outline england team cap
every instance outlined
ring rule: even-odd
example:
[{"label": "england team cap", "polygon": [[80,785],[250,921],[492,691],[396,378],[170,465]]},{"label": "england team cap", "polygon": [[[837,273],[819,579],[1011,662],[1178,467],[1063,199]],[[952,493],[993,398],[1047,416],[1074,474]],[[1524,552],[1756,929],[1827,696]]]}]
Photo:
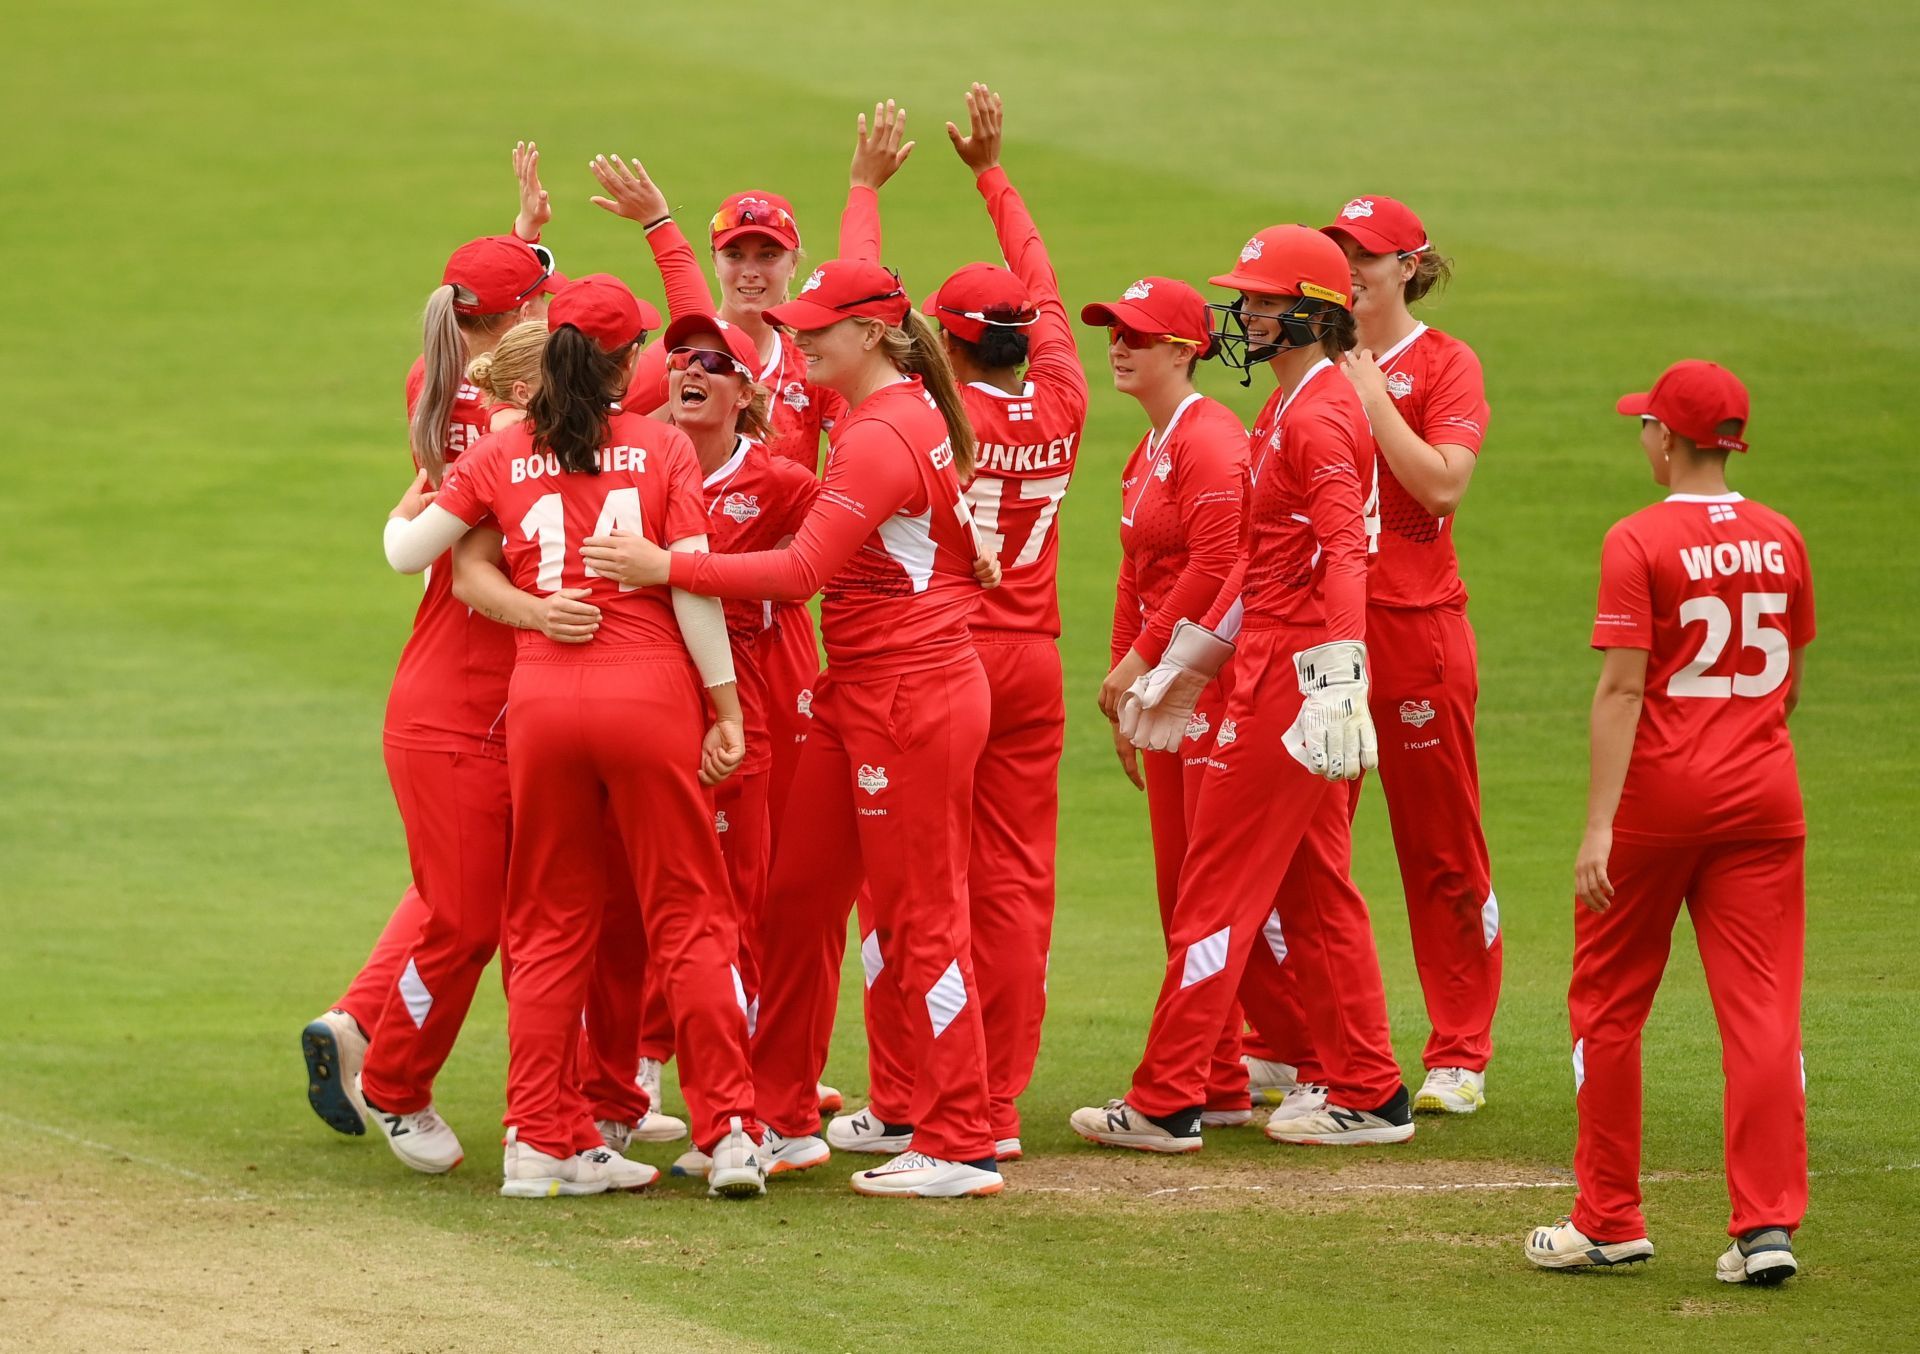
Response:
[{"label": "england team cap", "polygon": [[689,345],[687,340],[700,335],[717,335],[723,348],[732,358],[749,380],[753,380],[763,364],[752,340],[738,327],[712,316],[689,314],[672,321],[664,332],[663,345],[669,351]]},{"label": "england team cap", "polygon": [[1739,436],[1722,435],[1715,430],[1723,423],[1737,421],[1743,434],[1749,414],[1749,397],[1746,387],[1731,371],[1711,361],[1683,359],[1666,369],[1647,392],[1625,394],[1616,403],[1617,413],[1633,417],[1651,417],[1702,448],[1747,452],[1749,444]]},{"label": "england team cap", "polygon": [[897,274],[877,263],[856,259],[829,259],[814,270],[793,299],[763,311],[764,319],[791,329],[806,331],[821,329],[847,318],[878,318],[895,327],[903,323],[913,306]]},{"label": "england team cap", "polygon": [[1122,326],[1142,334],[1169,337],[1197,344],[1202,357],[1212,352],[1212,338],[1205,299],[1191,285],[1174,278],[1151,276],[1139,279],[1126,288],[1119,300],[1086,304],[1081,310],[1082,323],[1098,326]]},{"label": "england team cap", "polygon": [[605,352],[614,352],[634,342],[661,323],[659,314],[651,305],[635,296],[623,281],[611,274],[591,274],[571,281],[561,288],[550,304],[546,320],[550,333],[569,325],[589,337]]},{"label": "england team cap", "polygon": [[1344,205],[1333,222],[1322,228],[1323,233],[1336,238],[1343,235],[1355,241],[1368,254],[1416,254],[1431,247],[1425,229],[1417,215],[1402,202],[1388,197],[1374,195],[1354,198]]},{"label": "england team cap", "polygon": [[980,342],[989,323],[1022,327],[1031,325],[1037,317],[1024,284],[1008,268],[977,261],[964,266],[952,274],[923,305],[923,313],[966,342]]},{"label": "england team cap", "polygon": [[781,196],[759,189],[729,195],[709,222],[712,247],[717,249],[745,236],[759,234],[790,250],[800,249],[800,234],[790,201]]},{"label": "england team cap", "polygon": [[466,243],[452,253],[443,272],[442,284],[464,288],[477,298],[471,304],[454,303],[456,312],[468,315],[491,315],[510,311],[537,295],[555,293],[568,280],[555,271],[552,252],[511,235],[482,237]]}]

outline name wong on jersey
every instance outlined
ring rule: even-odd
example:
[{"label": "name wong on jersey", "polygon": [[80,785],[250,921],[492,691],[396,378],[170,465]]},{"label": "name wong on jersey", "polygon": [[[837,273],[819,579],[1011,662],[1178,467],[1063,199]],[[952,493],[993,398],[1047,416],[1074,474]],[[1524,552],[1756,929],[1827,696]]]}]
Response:
[{"label": "name wong on jersey", "polygon": [[1717,574],[1724,577],[1739,573],[1786,575],[1787,567],[1784,547],[1778,540],[1749,540],[1683,547],[1678,554],[1690,580],[1697,582]]}]

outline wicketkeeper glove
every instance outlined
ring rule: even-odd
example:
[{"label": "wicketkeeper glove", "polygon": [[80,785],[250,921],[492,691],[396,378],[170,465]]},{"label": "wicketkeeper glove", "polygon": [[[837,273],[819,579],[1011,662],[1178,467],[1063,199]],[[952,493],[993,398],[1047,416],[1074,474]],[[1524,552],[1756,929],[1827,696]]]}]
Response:
[{"label": "wicketkeeper glove", "polygon": [[1361,642],[1335,642],[1309,648],[1293,655],[1300,690],[1305,699],[1296,718],[1283,739],[1290,753],[1311,771],[1330,780],[1355,780],[1364,770],[1378,767],[1377,736],[1369,711],[1365,644]]},{"label": "wicketkeeper glove", "polygon": [[1184,618],[1175,627],[1158,665],[1133,683],[1119,702],[1118,722],[1121,733],[1140,749],[1167,752],[1176,751],[1185,735],[1200,694],[1234,653],[1234,645],[1200,624]]}]

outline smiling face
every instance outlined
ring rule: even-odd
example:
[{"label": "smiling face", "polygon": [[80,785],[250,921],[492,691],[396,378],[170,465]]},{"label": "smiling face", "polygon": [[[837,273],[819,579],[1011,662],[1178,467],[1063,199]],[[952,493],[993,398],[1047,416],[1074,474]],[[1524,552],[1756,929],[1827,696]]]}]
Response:
[{"label": "smiling face", "polygon": [[1357,323],[1365,325],[1377,319],[1397,316],[1406,310],[1404,287],[1418,269],[1416,259],[1393,254],[1369,254],[1349,236],[1340,234],[1335,236],[1348,260],[1354,300],[1352,309]]},{"label": "smiling face", "polygon": [[[713,430],[734,431],[740,414],[748,407],[752,394],[748,379],[732,364],[724,374],[711,374],[698,363],[691,363],[683,370],[670,370],[667,415],[674,425],[690,432]],[[731,365],[733,360],[718,336],[710,331],[689,336],[681,346],[725,355]]]},{"label": "smiling face", "polygon": [[766,236],[749,234],[734,239],[714,251],[715,271],[721,287],[723,315],[735,319],[755,314],[785,300],[797,263],[797,253]]},{"label": "smiling face", "polygon": [[852,317],[819,329],[791,331],[790,338],[808,363],[808,379],[811,383],[844,392],[865,376],[873,361],[885,324],[881,320]]},{"label": "smiling face", "polygon": [[1296,298],[1242,292],[1240,299],[1241,314],[1245,325],[1248,353],[1258,357],[1263,349],[1268,355],[1259,359],[1266,361],[1283,342],[1282,329],[1278,317],[1287,311]]},{"label": "smiling face", "polygon": [[1138,338],[1120,331],[1109,336],[1108,359],[1116,390],[1139,399],[1149,398],[1153,393],[1182,385],[1191,385],[1191,371],[1195,350],[1191,345],[1157,340],[1144,347],[1128,346]]}]

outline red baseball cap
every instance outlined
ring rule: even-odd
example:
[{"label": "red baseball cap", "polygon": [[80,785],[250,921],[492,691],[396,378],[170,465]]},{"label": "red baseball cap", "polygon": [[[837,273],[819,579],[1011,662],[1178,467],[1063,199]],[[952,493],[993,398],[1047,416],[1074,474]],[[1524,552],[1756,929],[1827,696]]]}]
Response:
[{"label": "red baseball cap", "polygon": [[549,333],[570,325],[593,340],[603,351],[614,352],[634,342],[661,323],[659,314],[650,304],[636,297],[619,278],[605,273],[587,275],[569,282],[558,291],[549,306],[547,320]]},{"label": "red baseball cap", "polygon": [[978,261],[957,269],[923,305],[923,312],[957,337],[969,342],[979,342],[989,323],[1022,327],[1031,325],[1038,316],[1024,285],[1009,269]]},{"label": "red baseball cap", "polygon": [[877,263],[855,259],[829,259],[814,270],[801,287],[798,297],[763,311],[765,320],[796,330],[817,330],[848,318],[878,318],[894,326],[902,324],[913,306],[898,276]]},{"label": "red baseball cap", "polygon": [[1422,252],[1430,247],[1424,226],[1412,210],[1397,200],[1380,195],[1354,198],[1344,205],[1335,221],[1322,228],[1323,233],[1332,236],[1344,235],[1352,239],[1368,254],[1410,254]]},{"label": "red baseball cap", "polygon": [[669,351],[690,345],[688,340],[697,336],[717,336],[723,349],[731,356],[748,380],[756,380],[758,372],[764,365],[753,342],[741,329],[713,316],[693,314],[680,317],[668,325],[663,337],[663,345]]},{"label": "red baseball cap", "polygon": [[1724,422],[1737,421],[1744,432],[1749,413],[1749,397],[1746,387],[1731,371],[1711,361],[1683,359],[1669,367],[1654,383],[1650,391],[1623,395],[1615,405],[1619,414],[1636,417],[1650,416],[1701,448],[1745,452],[1749,444],[1738,436],[1722,435],[1716,429]]},{"label": "red baseball cap", "polygon": [[568,279],[554,271],[552,253],[512,235],[480,237],[461,246],[451,255],[443,272],[442,284],[458,286],[474,294],[476,301],[471,304],[454,303],[457,314],[488,315],[509,311],[537,295],[556,292]]},{"label": "red baseball cap", "polygon": [[1117,301],[1086,304],[1080,312],[1083,323],[1099,326],[1119,325],[1149,335],[1164,336],[1198,343],[1202,357],[1214,350],[1205,300],[1197,290],[1179,279],[1151,275],[1133,282]]},{"label": "red baseball cap", "polygon": [[743,236],[757,234],[768,237],[787,250],[800,249],[800,233],[790,203],[782,196],[758,190],[750,190],[727,197],[710,221],[711,244],[717,249]]},{"label": "red baseball cap", "polygon": [[1343,251],[1329,236],[1302,225],[1279,225],[1266,228],[1247,240],[1232,271],[1209,278],[1211,285],[1256,295],[1309,297],[1345,307],[1351,306],[1351,271]]}]

